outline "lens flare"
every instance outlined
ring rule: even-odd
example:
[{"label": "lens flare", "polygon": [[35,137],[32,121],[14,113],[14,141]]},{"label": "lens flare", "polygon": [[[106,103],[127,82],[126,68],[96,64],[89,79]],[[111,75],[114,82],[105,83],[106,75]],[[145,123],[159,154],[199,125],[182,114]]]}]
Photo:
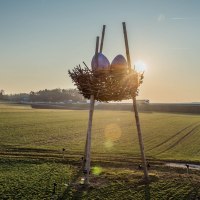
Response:
[{"label": "lens flare", "polygon": [[107,149],[111,149],[113,146],[114,145],[112,141],[108,140],[106,140],[104,144],[104,145]]},{"label": "lens flare", "polygon": [[92,174],[96,175],[100,175],[102,172],[102,168],[98,166],[96,166],[92,168]]},{"label": "lens flare", "polygon": [[113,142],[117,141],[121,136],[121,129],[118,124],[112,123],[114,124],[110,124],[106,126],[105,131],[105,136],[106,140]]}]

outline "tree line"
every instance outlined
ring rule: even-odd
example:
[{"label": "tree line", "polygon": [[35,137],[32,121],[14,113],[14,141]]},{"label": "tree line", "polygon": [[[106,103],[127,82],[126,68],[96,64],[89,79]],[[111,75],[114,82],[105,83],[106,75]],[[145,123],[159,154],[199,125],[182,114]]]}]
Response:
[{"label": "tree line", "polygon": [[55,88],[57,89],[47,90],[49,89],[41,90],[40,90],[36,92],[32,91],[29,93],[10,94],[5,94],[4,90],[0,90],[0,100],[10,101],[19,102],[61,102],[74,101],[72,102],[84,101],[84,97],[80,94],[78,90],[74,89],[65,89]]}]

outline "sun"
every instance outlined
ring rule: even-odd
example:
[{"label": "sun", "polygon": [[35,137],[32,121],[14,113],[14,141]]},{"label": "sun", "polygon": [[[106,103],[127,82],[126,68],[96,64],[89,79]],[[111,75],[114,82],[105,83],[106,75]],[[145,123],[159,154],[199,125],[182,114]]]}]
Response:
[{"label": "sun", "polygon": [[146,71],[147,70],[147,66],[145,62],[141,60],[139,60],[134,63],[135,69],[136,71],[141,73]]}]

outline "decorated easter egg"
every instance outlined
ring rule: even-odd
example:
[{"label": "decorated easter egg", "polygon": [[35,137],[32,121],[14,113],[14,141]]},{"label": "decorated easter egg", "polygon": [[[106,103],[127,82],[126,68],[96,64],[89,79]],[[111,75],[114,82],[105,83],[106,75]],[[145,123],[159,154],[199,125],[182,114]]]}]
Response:
[{"label": "decorated easter egg", "polygon": [[110,63],[108,59],[101,53],[98,53],[97,56],[97,60],[95,55],[93,56],[91,64],[92,70],[106,70],[110,68]]},{"label": "decorated easter egg", "polygon": [[127,62],[123,55],[117,55],[113,60],[111,64],[111,69],[114,70],[123,70],[127,69]]}]

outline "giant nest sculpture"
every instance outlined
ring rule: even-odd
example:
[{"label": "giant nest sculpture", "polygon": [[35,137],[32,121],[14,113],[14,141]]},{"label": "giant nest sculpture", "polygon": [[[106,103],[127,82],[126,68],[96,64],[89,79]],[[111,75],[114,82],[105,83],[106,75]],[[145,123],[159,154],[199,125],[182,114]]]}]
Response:
[{"label": "giant nest sculpture", "polygon": [[85,174],[84,181],[85,184],[89,184],[90,167],[91,159],[91,136],[92,122],[94,107],[95,100],[102,102],[115,101],[119,101],[131,99],[133,100],[133,105],[134,109],[139,142],[140,146],[141,156],[144,172],[144,177],[147,182],[149,180],[143,142],[136,102],[136,97],[138,94],[138,88],[142,82],[143,78],[143,73],[138,73],[135,69],[131,67],[131,62],[130,58],[126,26],[125,22],[122,22],[126,51],[127,61],[121,54],[115,57],[111,64],[109,62],[107,58],[102,54],[105,31],[105,24],[103,27],[100,48],[99,50],[99,37],[96,38],[96,43],[95,54],[92,59],[91,66],[91,70],[84,62],[84,67],[78,66],[68,72],[72,80],[79,91],[85,98],[90,100],[90,108],[89,115],[88,128],[85,147],[85,152],[83,162],[83,173]]}]

